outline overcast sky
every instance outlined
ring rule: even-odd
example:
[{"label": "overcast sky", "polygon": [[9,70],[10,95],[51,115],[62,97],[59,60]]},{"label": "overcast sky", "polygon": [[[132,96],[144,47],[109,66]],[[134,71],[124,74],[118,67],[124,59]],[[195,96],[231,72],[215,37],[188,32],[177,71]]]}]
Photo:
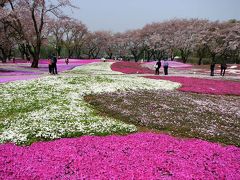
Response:
[{"label": "overcast sky", "polygon": [[114,32],[122,32],[131,29],[141,28],[145,25],[149,23],[155,22],[159,22],[175,18],[196,18],[214,20],[221,20],[236,19],[240,20],[240,0],[72,0],[73,4],[79,7],[79,9],[75,9],[72,13],[69,9],[64,12],[72,17],[73,17],[82,21],[91,31],[104,30],[110,30]]}]

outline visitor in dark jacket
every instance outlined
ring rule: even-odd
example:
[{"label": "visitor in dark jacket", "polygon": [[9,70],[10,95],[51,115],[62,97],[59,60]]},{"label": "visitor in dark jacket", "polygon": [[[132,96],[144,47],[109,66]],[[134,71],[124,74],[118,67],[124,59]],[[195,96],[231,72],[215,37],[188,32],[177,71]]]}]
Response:
[{"label": "visitor in dark jacket", "polygon": [[54,74],[58,74],[57,69],[57,58],[54,53],[52,57],[51,56],[52,66],[52,73]]},{"label": "visitor in dark jacket", "polygon": [[222,63],[221,66],[221,71],[220,75],[223,76],[225,75],[225,71],[227,68],[227,64],[226,63]]},{"label": "visitor in dark jacket", "polygon": [[163,63],[164,69],[164,74],[167,75],[168,75],[168,68],[169,64],[167,60],[164,60],[164,65]]},{"label": "visitor in dark jacket", "polygon": [[211,63],[210,68],[211,71],[210,76],[214,76],[215,63]]},{"label": "visitor in dark jacket", "polygon": [[161,62],[162,61],[158,60],[155,66],[156,70],[155,71],[155,75],[159,75],[160,73],[160,71],[159,71],[161,67]]}]

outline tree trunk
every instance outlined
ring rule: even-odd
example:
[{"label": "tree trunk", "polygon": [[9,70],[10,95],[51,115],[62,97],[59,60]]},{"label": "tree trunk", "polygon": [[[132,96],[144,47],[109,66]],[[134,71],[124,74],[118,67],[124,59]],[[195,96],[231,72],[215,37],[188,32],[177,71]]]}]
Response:
[{"label": "tree trunk", "polygon": [[240,59],[238,57],[235,62],[236,64],[240,64]]},{"label": "tree trunk", "polygon": [[68,58],[71,58],[72,57],[72,53],[70,47],[68,50]]},{"label": "tree trunk", "polygon": [[198,65],[201,65],[202,63],[202,57],[200,57],[198,63]]},{"label": "tree trunk", "polygon": [[1,58],[3,63],[6,63],[7,61],[7,55],[4,50],[5,49],[0,48],[2,52],[2,58]]},{"label": "tree trunk", "polygon": [[183,58],[183,63],[186,63],[187,61],[187,60],[184,56]]},{"label": "tree trunk", "polygon": [[57,49],[57,55],[60,56],[61,56],[61,51],[62,47],[60,46],[58,46]]},{"label": "tree trunk", "polygon": [[32,68],[38,68],[40,53],[40,47],[38,46],[39,47],[34,47],[33,51],[31,48],[28,48],[33,58],[33,61],[31,65]]},{"label": "tree trunk", "polygon": [[138,61],[138,57],[135,51],[133,50],[131,50],[131,52],[134,58],[134,61],[137,62]]},{"label": "tree trunk", "polygon": [[76,52],[77,58],[80,59],[81,55],[81,49],[78,49]]},{"label": "tree trunk", "polygon": [[212,59],[212,63],[215,63],[215,59],[216,55],[214,54],[211,55]]},{"label": "tree trunk", "polygon": [[24,45],[20,44],[18,50],[19,48],[19,50],[21,54],[21,58],[24,59],[25,59],[25,49]]},{"label": "tree trunk", "polygon": [[149,62],[153,55],[154,54],[150,51],[147,51],[147,62]]},{"label": "tree trunk", "polygon": [[110,53],[109,58],[110,59],[112,59],[113,55],[113,53]]},{"label": "tree trunk", "polygon": [[39,59],[35,58],[33,58],[33,61],[31,67],[34,68],[38,68]]},{"label": "tree trunk", "polygon": [[100,49],[99,49],[95,52],[97,53],[93,56],[95,60],[96,58],[97,60],[97,58],[100,52]]},{"label": "tree trunk", "polygon": [[91,53],[86,54],[88,55],[88,59],[91,59]]},{"label": "tree trunk", "polygon": [[179,50],[181,51],[181,55],[183,62],[184,63],[188,62],[187,61],[184,50]]}]

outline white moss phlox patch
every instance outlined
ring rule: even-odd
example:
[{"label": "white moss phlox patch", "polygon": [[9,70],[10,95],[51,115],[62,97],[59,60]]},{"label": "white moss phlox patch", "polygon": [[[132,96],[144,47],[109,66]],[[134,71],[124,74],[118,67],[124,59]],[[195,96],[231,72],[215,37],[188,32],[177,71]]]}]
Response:
[{"label": "white moss phlox patch", "polygon": [[91,106],[84,101],[83,96],[94,93],[113,92],[121,90],[160,89],[172,90],[178,88],[180,84],[168,81],[163,81],[147,79],[131,75],[124,75],[121,73],[113,72],[110,67],[111,63],[98,63],[82,66],[59,76],[48,76],[34,80],[13,82],[0,85],[0,143],[7,142],[24,143],[34,141],[34,139],[53,139],[63,137],[76,136],[88,134],[100,134],[121,133],[132,132],[136,131],[136,127],[113,119],[99,116],[95,114]]}]

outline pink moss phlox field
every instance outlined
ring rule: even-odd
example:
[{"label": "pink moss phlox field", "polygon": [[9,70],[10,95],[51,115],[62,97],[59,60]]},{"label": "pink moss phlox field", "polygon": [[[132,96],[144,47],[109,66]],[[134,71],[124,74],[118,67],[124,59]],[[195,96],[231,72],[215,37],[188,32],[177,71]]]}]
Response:
[{"label": "pink moss phlox field", "polygon": [[42,73],[40,72],[35,72],[31,71],[33,72],[29,71],[16,71],[18,70],[14,71],[1,71],[0,69],[0,77],[3,76],[13,76],[28,75],[37,75]]},{"label": "pink moss phlox field", "polygon": [[[6,67],[0,68],[0,83],[5,83],[20,80],[28,80],[37,78],[41,75],[49,72],[48,65],[48,60],[44,59],[40,59],[39,62],[39,67],[36,69],[30,68],[31,64],[24,61],[19,60],[15,63],[11,64],[16,65],[14,68],[14,66],[10,68]],[[65,59],[59,59],[57,65],[58,72],[61,72],[73,69],[73,68],[91,63],[100,62],[100,60],[96,59],[83,60],[75,59],[69,59],[69,64],[67,65],[66,66]],[[12,62],[8,62],[9,65]]]},{"label": "pink moss phlox field", "polygon": [[154,71],[145,67],[143,67],[142,68],[141,63],[129,62],[125,62],[125,61],[123,62],[117,62],[112,64],[111,67],[112,70],[115,71],[121,72],[127,74],[153,74],[154,72]]},{"label": "pink moss phlox field", "polygon": [[[171,68],[190,68],[193,66],[191,64],[187,64],[180,62],[172,61],[168,61],[170,69]],[[147,62],[144,64],[152,64],[153,67],[156,63],[156,61],[152,61],[154,62]],[[165,60],[161,60],[161,64],[163,65],[164,61]]]},{"label": "pink moss phlox field", "polygon": [[[91,63],[100,62],[100,60],[94,59],[85,60],[73,59],[69,59],[69,64],[67,65],[66,66],[65,59],[58,59],[57,66],[59,72],[64,72],[62,71],[70,70],[78,66],[86,65],[87,64]],[[45,72],[48,72],[48,60],[44,59],[41,59],[39,62],[39,66],[38,70]],[[25,66],[26,69],[31,69],[30,66]]]},{"label": "pink moss phlox field", "polygon": [[41,77],[39,76],[13,76],[15,77],[0,78],[0,83],[5,83],[14,81],[23,80],[30,80],[35,79]]},{"label": "pink moss phlox field", "polygon": [[182,88],[181,86],[178,90],[188,92],[200,93],[205,94],[225,95],[235,95],[240,96],[240,82],[226,81],[222,80],[218,80],[204,79],[188,77],[180,77],[168,76],[170,77],[162,76],[145,76],[146,78],[155,79],[170,80],[168,81],[178,82],[182,84]]},{"label": "pink moss phlox field", "polygon": [[[102,60],[97,59],[69,59],[69,64],[85,64],[93,62],[98,62]],[[11,61],[10,61],[4,64],[28,64],[31,65],[31,63],[30,63],[26,60],[20,59],[16,59],[15,62],[16,63],[14,63]],[[39,64],[48,64],[48,60],[46,59],[39,59]],[[58,64],[65,64],[65,59],[58,59]]]},{"label": "pink moss phlox field", "polygon": [[1,179],[125,179],[205,179],[240,179],[240,148],[232,146],[222,146],[218,144],[200,140],[192,139],[180,139],[162,134],[140,133],[124,136],[108,136],[104,137],[86,136],[78,138],[62,139],[50,142],[41,142],[32,144],[30,147],[21,147],[11,144],[4,144],[0,145],[0,175]]},{"label": "pink moss phlox field", "polygon": [[[98,59],[85,59],[87,60],[83,59],[69,59],[69,65],[74,64],[80,65],[85,64],[96,62],[100,62],[100,60]],[[65,59],[58,59],[57,63],[58,65],[62,64],[66,64],[65,61]],[[41,64],[48,64],[48,60],[46,59],[40,59],[39,62]]]}]

